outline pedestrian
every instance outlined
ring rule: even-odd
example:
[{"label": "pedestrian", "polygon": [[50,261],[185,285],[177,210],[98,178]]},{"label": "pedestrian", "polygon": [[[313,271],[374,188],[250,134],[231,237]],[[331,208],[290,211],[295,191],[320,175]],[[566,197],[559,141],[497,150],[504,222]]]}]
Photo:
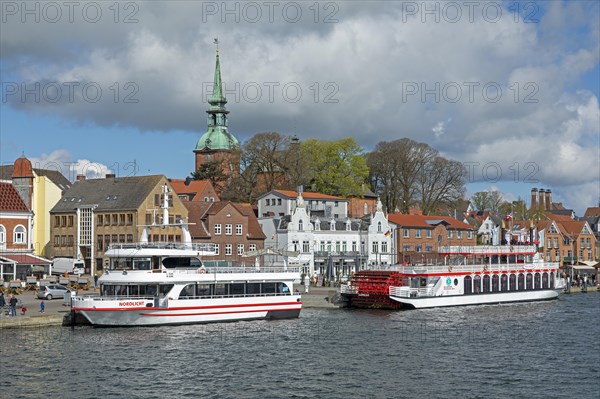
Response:
[{"label": "pedestrian", "polygon": [[22,306],[21,311],[21,315],[24,316],[25,316],[27,309],[25,306]]},{"label": "pedestrian", "polygon": [[11,296],[9,300],[9,304],[10,316],[16,316],[16,306],[18,302],[17,298],[13,295],[15,294],[11,294]]},{"label": "pedestrian", "polygon": [[43,300],[42,300],[40,304],[40,313],[45,313],[45,304]]},{"label": "pedestrian", "polygon": [[1,309],[6,305],[5,296],[4,298],[4,293],[2,292],[0,292],[0,309]]}]

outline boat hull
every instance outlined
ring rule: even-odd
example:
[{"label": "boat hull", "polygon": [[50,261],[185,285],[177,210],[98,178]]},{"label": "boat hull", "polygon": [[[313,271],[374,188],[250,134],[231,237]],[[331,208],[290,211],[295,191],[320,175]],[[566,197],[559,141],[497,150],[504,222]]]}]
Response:
[{"label": "boat hull", "polygon": [[276,319],[295,318],[299,317],[302,305],[299,294],[286,296],[207,299],[170,300],[167,305],[156,306],[156,302],[151,299],[123,299],[111,301],[101,300],[93,297],[83,298],[74,298],[72,309],[84,317],[94,326],[114,327],[175,325],[221,322],[262,319]]},{"label": "boat hull", "polygon": [[390,295],[391,299],[402,304],[402,308],[411,308],[418,309],[440,307],[481,305],[517,302],[527,302],[549,300],[558,298],[559,290],[534,290],[532,291],[508,292],[462,295],[453,295],[429,297],[403,297]]}]

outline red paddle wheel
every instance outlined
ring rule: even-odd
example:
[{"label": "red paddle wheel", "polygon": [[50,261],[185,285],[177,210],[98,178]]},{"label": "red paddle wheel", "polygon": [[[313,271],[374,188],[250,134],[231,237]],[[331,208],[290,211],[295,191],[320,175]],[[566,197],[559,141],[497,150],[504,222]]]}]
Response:
[{"label": "red paddle wheel", "polygon": [[341,294],[348,308],[349,307],[361,308],[400,309],[400,303],[394,301],[389,298],[389,286],[402,286],[402,277],[398,271],[364,270],[355,273],[348,286],[343,288]]}]

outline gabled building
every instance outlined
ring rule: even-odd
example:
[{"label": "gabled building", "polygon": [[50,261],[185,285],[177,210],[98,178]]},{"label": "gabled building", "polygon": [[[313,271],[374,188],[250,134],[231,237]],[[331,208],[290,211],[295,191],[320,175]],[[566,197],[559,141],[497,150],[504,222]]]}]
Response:
[{"label": "gabled building", "polygon": [[361,218],[375,213],[377,204],[378,196],[369,190],[365,190],[363,197],[358,197],[348,198],[348,217],[353,218]]},{"label": "gabled building", "polygon": [[40,256],[48,256],[48,249],[51,239],[50,209],[60,200],[62,193],[71,186],[70,181],[57,170],[53,170],[33,167],[31,161],[22,155],[11,165],[0,166],[0,181],[11,181],[23,201],[29,210],[33,212],[33,223],[29,235],[32,245],[33,254]]},{"label": "gabled building", "polygon": [[[307,275],[320,274],[329,279],[345,279],[353,272],[374,265],[384,265],[391,264],[393,259],[393,250],[390,227],[379,201],[374,213],[360,219],[353,219],[346,217],[326,216],[320,213],[314,214],[312,209],[308,209],[309,202],[304,198],[304,194],[298,194],[293,204],[292,214],[268,218],[258,218],[266,237],[265,247],[297,253],[295,257],[288,259],[288,263],[302,266]],[[282,257],[276,257],[272,262],[283,263]],[[309,198],[315,198],[314,193],[308,193]]]},{"label": "gabled building", "polygon": [[173,189],[182,201],[199,202],[216,202],[220,201],[219,195],[217,193],[210,180],[194,180],[190,178],[185,179],[168,179]]},{"label": "gabled building", "polygon": [[[83,259],[86,266],[86,273],[94,273],[103,268],[107,261],[103,254],[111,243],[129,243],[141,241],[144,225],[162,224],[163,185],[169,187],[168,205],[169,224],[185,222],[188,218],[188,211],[170,185],[166,177],[161,175],[122,177],[118,178],[108,174],[104,179],[79,180],[66,191],[59,202],[51,209],[51,256]],[[182,230],[175,226],[168,226],[163,229],[150,229],[148,240],[154,242],[183,242]]]},{"label": "gabled building", "polygon": [[581,264],[591,266],[596,263],[597,253],[596,244],[597,240],[589,224],[585,221],[581,221],[571,220],[567,221],[545,220],[536,223],[536,227],[539,244],[539,252],[542,253],[547,261],[559,262],[566,266],[572,265],[577,266]]},{"label": "gabled building", "polygon": [[398,263],[425,263],[434,262],[438,256],[438,247],[443,246],[471,246],[476,245],[476,227],[448,216],[416,215],[394,213],[387,216],[393,229],[397,252],[396,257]]},{"label": "gabled building", "polygon": [[264,248],[265,235],[261,229],[251,205],[235,203],[228,201],[222,201],[213,203],[197,202],[183,202],[189,213],[191,241],[200,243],[204,242],[215,244],[216,256],[204,260],[205,264],[210,265],[215,263],[225,265],[244,265],[249,266],[255,264],[257,258],[244,256],[246,252],[259,250]]},{"label": "gabled building", "polygon": [[[348,200],[344,198],[313,192],[301,192],[305,210],[313,216],[318,216],[324,218],[329,218],[340,219],[348,217]],[[298,192],[289,190],[273,190],[264,194],[257,199],[259,217],[282,217],[288,215],[292,215],[297,206]]]}]

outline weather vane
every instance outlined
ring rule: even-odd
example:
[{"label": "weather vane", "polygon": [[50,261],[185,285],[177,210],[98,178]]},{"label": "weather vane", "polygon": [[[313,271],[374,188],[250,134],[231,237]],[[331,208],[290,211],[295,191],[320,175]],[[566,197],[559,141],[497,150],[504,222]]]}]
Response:
[{"label": "weather vane", "polygon": [[219,52],[219,42],[218,38],[214,38],[214,43],[216,46],[216,51],[218,55]]}]

